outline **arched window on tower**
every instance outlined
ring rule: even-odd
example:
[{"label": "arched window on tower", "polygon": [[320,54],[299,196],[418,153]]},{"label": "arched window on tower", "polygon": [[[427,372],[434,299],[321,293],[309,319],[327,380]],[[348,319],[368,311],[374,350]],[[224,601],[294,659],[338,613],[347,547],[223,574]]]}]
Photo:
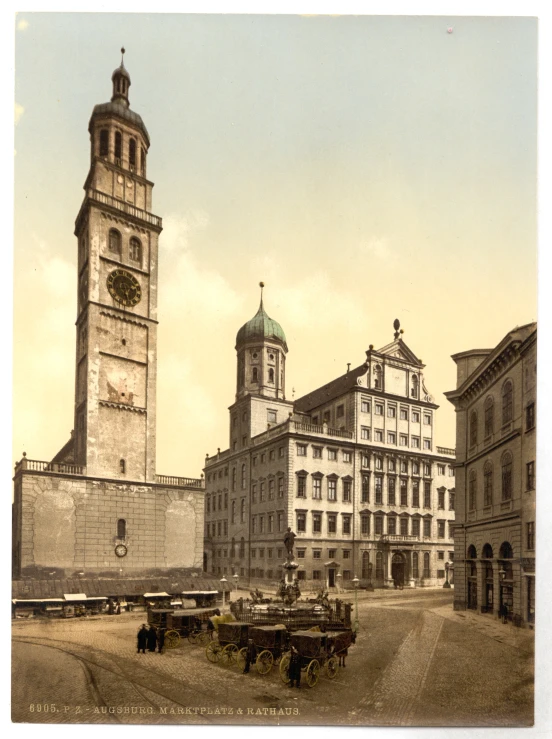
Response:
[{"label": "arched window on tower", "polygon": [[126,520],[124,519],[119,519],[117,522],[117,537],[120,538],[125,538],[126,536]]},{"label": "arched window on tower", "polygon": [[129,244],[129,258],[141,266],[142,262],[142,248],[141,243],[139,239],[135,237],[131,237]]},{"label": "arched window on tower", "polygon": [[513,411],[513,383],[508,379],[504,384],[502,390],[502,424],[504,425],[512,421]]},{"label": "arched window on tower", "polygon": [[116,164],[121,164],[122,152],[122,135],[118,130],[115,134],[115,160]]},{"label": "arched window on tower", "polygon": [[119,231],[115,229],[110,229],[109,234],[109,250],[111,253],[116,254],[121,258],[121,235]]},{"label": "arched window on tower", "polygon": [[134,171],[136,167],[136,140],[133,138],[129,138],[129,166],[132,171]]},{"label": "arched window on tower", "polygon": [[108,156],[109,144],[109,133],[107,129],[101,129],[100,133],[99,146],[99,156]]},{"label": "arched window on tower", "polygon": [[274,370],[273,368],[269,368],[269,372],[268,379],[269,383],[274,383]]},{"label": "arched window on tower", "polygon": [[145,176],[146,160],[145,150],[141,147],[140,160],[140,171],[143,176]]}]

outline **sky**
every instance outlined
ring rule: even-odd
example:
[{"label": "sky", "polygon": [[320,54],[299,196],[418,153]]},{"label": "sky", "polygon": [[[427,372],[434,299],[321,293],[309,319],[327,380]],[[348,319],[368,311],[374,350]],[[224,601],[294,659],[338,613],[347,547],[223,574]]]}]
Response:
[{"label": "sky", "polygon": [[119,65],[121,45],[131,78],[130,107],[142,116],[151,138],[147,176],[155,182],[152,211],[164,219],[160,242],[157,419],[157,472],[198,478],[206,455],[228,447],[228,407],[235,398],[235,335],[258,308],[260,279],[265,282],[265,311],[283,326],[289,348],[286,372],[287,395],[297,398],[363,362],[370,343],[378,348],[392,341],[394,318],[400,319],[405,343],[426,363],[425,382],[440,407],[436,423],[437,444],[455,446],[454,410],[442,393],[455,387],[456,371],[450,354],[473,348],[494,347],[511,328],[537,319],[537,20],[525,17],[427,17],[20,13],[15,20],[15,101],[13,455],[49,461],[67,440],[73,423],[77,243],[73,230],[89,165],[88,121],[94,105],[111,99],[111,73]]}]

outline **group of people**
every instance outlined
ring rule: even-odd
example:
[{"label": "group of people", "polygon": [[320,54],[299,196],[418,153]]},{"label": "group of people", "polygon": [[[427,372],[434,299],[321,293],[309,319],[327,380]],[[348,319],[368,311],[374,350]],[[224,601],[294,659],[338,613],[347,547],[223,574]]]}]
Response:
[{"label": "group of people", "polygon": [[156,648],[160,654],[163,650],[165,633],[163,628],[158,630],[152,625],[149,628],[143,623],[137,634],[137,652],[145,654],[146,649],[150,652],[155,652]]}]

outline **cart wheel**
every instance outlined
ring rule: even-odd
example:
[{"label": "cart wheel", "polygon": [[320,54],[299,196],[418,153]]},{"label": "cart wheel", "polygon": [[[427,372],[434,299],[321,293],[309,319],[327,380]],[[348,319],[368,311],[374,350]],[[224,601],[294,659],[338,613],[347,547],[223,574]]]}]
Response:
[{"label": "cart wheel", "polygon": [[198,632],[194,631],[190,631],[188,635],[188,641],[192,644],[197,644],[197,642]]},{"label": "cart wheel", "polygon": [[308,664],[306,672],[306,677],[307,685],[312,688],[316,685],[319,679],[320,665],[318,660],[314,659]]},{"label": "cart wheel", "polygon": [[164,646],[169,649],[175,648],[179,645],[180,641],[180,636],[177,630],[170,630],[165,633],[165,637]]},{"label": "cart wheel", "polygon": [[219,661],[221,655],[222,649],[217,641],[210,641],[205,650],[207,658],[210,662],[215,663]]},{"label": "cart wheel", "polygon": [[197,643],[204,646],[210,641],[210,637],[208,632],[204,631],[199,631],[201,632],[197,632],[196,639],[196,643]]},{"label": "cart wheel", "polygon": [[262,675],[268,674],[272,668],[274,661],[272,653],[268,650],[263,650],[257,657],[256,664],[256,668],[258,673]]},{"label": "cart wheel", "polygon": [[236,665],[237,656],[239,649],[237,645],[231,643],[224,647],[221,653],[221,663],[225,666],[232,667],[230,666]]},{"label": "cart wheel", "polygon": [[244,648],[240,649],[236,657],[236,661],[238,669],[239,669],[242,673],[245,668],[247,651],[247,648]]},{"label": "cart wheel", "polygon": [[326,674],[329,679],[334,679],[338,672],[338,660],[334,655],[327,660],[325,667]]},{"label": "cart wheel", "polygon": [[289,684],[290,680],[289,676],[290,656],[289,654],[284,654],[281,659],[279,668],[280,678],[284,683]]}]

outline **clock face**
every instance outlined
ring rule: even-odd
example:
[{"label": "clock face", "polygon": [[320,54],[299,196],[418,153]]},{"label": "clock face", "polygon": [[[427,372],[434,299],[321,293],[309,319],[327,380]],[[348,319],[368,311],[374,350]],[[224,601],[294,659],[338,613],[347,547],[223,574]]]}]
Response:
[{"label": "clock face", "polygon": [[122,557],[126,556],[127,552],[128,551],[126,546],[122,544],[118,544],[115,548],[115,553],[117,557]]},{"label": "clock face", "polygon": [[107,286],[110,293],[113,298],[123,305],[128,306],[135,306],[141,299],[141,287],[139,283],[133,275],[125,270],[121,269],[116,269],[109,274],[107,280]]}]

